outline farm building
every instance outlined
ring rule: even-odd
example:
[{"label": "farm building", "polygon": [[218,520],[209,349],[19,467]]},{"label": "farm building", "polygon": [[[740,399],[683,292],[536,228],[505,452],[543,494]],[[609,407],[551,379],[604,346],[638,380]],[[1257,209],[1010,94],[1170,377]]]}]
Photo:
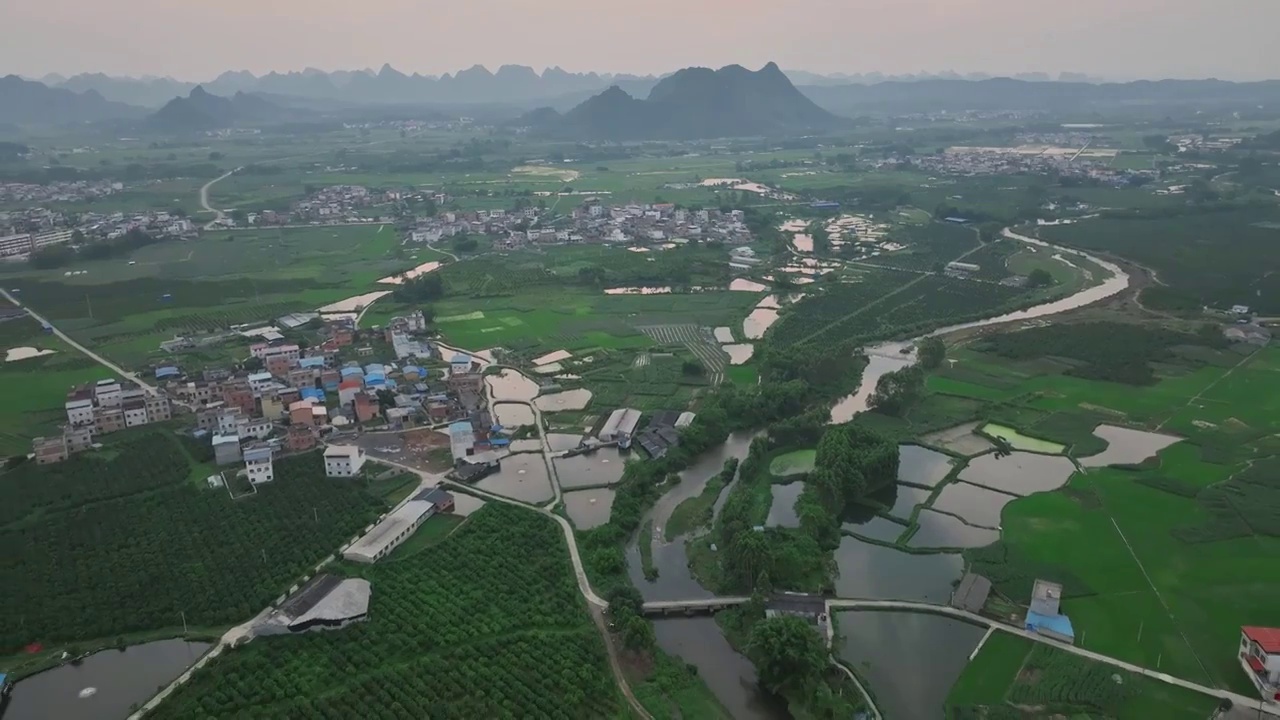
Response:
[{"label": "farm building", "polygon": [[246,471],[249,481],[253,484],[272,482],[274,478],[273,469],[273,448],[266,444],[247,448],[243,454]]},{"label": "farm building", "polygon": [[466,421],[459,421],[449,425],[450,446],[455,465],[473,453],[475,442],[475,434],[471,423]]},{"label": "farm building", "polygon": [[1037,578],[1033,587],[1031,606],[1025,618],[1025,629],[1069,644],[1074,642],[1074,630],[1069,618],[1060,613],[1060,605],[1062,585]]},{"label": "farm building", "polygon": [[398,508],[390,513],[370,531],[350,546],[343,554],[344,558],[354,562],[373,563],[387,555],[406,539],[432,515],[452,509],[453,499],[450,494],[436,488],[430,488],[419,492]]},{"label": "farm building", "polygon": [[339,629],[366,619],[371,595],[371,585],[367,580],[354,578],[343,578],[321,573],[306,582],[290,595],[261,623],[254,627],[254,635],[270,635],[305,632],[310,630]]},{"label": "farm building", "polygon": [[357,446],[348,446],[334,445],[326,448],[324,454],[326,476],[331,478],[338,477],[352,477],[358,474],[366,459],[363,450]]},{"label": "farm building", "polygon": [[964,277],[981,271],[981,266],[976,264],[954,261],[949,263],[945,267],[945,275],[952,277]]},{"label": "farm building", "polygon": [[634,434],[641,418],[641,411],[629,408],[619,408],[612,412],[598,434],[599,439],[604,442],[622,441]]},{"label": "farm building", "polygon": [[1252,626],[1242,626],[1239,659],[1242,667],[1265,700],[1280,700],[1280,628]]},{"label": "farm building", "polygon": [[451,374],[465,374],[471,371],[472,357],[462,354],[455,354],[451,359]]},{"label": "farm building", "polygon": [[215,454],[215,460],[218,465],[225,465],[239,463],[242,459],[239,435],[215,435],[212,439],[212,443]]}]

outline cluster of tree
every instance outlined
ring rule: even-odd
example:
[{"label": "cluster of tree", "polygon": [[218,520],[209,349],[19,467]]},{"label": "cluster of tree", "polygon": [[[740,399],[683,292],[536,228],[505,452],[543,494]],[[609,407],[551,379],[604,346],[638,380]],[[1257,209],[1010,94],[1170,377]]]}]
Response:
[{"label": "cluster of tree", "polygon": [[[385,509],[385,502],[365,492],[359,484],[333,483],[325,478],[322,459],[316,452],[275,462],[276,481],[259,489],[250,503],[232,503],[225,492],[197,488],[184,480],[191,474],[187,456],[170,436],[152,433],[108,460],[89,455],[52,466],[24,466],[13,472],[30,474],[24,482],[0,482],[0,507],[10,516],[40,510],[39,524],[10,524],[0,531],[0,547],[6,548],[10,560],[0,565],[0,604],[24,621],[0,626],[0,651],[13,651],[27,643],[73,641],[181,626],[183,615],[192,627],[238,623],[271,602],[286,587]],[[82,506],[91,497],[107,498]]]},{"label": "cluster of tree", "polygon": [[941,366],[946,356],[946,345],[941,339],[935,336],[928,336],[917,343],[917,363],[923,370],[930,371],[936,369]]},{"label": "cluster of tree", "polygon": [[[79,245],[78,252],[79,256],[85,259],[107,259],[113,257],[127,256],[137,249],[168,240],[167,236],[155,236],[135,227],[119,238],[98,241]],[[79,240],[83,240],[82,234]]]},{"label": "cluster of tree", "polygon": [[465,232],[454,236],[452,241],[452,245],[454,249],[460,252],[474,252],[478,246],[478,241]]},{"label": "cluster of tree", "polygon": [[[539,717],[614,718],[625,706],[611,675],[603,641],[583,607],[559,527],[547,517],[519,508],[490,502],[446,541],[425,547],[400,546],[390,557],[360,572],[372,583],[374,607],[368,620],[338,631],[281,637],[245,645],[207,665],[147,716],[161,720],[216,717],[358,718],[494,718]],[[374,669],[371,673],[348,671],[354,667]],[[310,515],[309,501],[300,509]]]},{"label": "cluster of tree", "polygon": [[445,290],[442,278],[438,273],[429,273],[408,280],[396,287],[392,294],[393,299],[398,303],[417,304],[433,302],[444,297]]},{"label": "cluster of tree", "polygon": [[834,426],[824,434],[817,447],[814,471],[809,474],[805,493],[813,502],[798,504],[801,527],[824,548],[832,549],[839,544],[840,518],[849,507],[870,494],[897,483],[899,456],[897,444],[872,430],[856,425]]},{"label": "cluster of tree", "polygon": [[887,373],[880,377],[868,403],[870,408],[876,412],[886,415],[901,417],[925,396],[924,388],[925,374],[921,366],[915,364]]},{"label": "cluster of tree", "polygon": [[1068,375],[1134,385],[1150,385],[1157,381],[1152,362],[1186,362],[1172,352],[1175,347],[1196,345],[1217,348],[1225,347],[1227,342],[1215,324],[1205,324],[1195,333],[1180,332],[1160,327],[1112,322],[1090,322],[1059,325],[1049,328],[1036,328],[988,336],[976,345],[977,349],[1012,359],[1023,360],[1045,357],[1061,357],[1076,361],[1076,365],[1066,371]]},{"label": "cluster of tree", "polygon": [[643,652],[652,650],[657,642],[652,625],[642,615],[643,598],[637,589],[631,585],[615,587],[608,595],[608,611],[613,629],[622,637],[624,646],[631,650]]}]

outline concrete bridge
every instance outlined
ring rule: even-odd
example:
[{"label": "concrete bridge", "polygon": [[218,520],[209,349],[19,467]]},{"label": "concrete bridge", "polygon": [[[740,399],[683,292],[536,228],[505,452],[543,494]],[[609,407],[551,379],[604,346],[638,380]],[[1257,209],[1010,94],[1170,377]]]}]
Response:
[{"label": "concrete bridge", "polygon": [[716,597],[707,599],[671,601],[657,601],[644,603],[642,607],[642,614],[648,617],[657,616],[686,615],[709,615],[728,608],[744,604],[749,601],[750,597]]}]

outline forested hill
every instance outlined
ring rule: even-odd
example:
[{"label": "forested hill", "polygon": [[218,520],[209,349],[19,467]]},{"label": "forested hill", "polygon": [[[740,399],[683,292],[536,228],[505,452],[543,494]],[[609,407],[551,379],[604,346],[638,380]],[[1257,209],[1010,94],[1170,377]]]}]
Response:
[{"label": "forested hill", "polygon": [[837,129],[843,122],[804,96],[773,62],[754,72],[735,64],[714,71],[706,68],[686,68],[660,81],[643,101],[615,86],[588,100],[561,116],[545,109],[527,115],[524,120],[537,131],[548,135],[609,140],[676,139],[791,134]]}]

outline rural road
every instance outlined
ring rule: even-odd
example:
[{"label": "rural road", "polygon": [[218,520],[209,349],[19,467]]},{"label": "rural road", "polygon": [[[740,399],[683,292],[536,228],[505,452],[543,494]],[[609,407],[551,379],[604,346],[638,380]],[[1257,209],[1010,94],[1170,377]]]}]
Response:
[{"label": "rural road", "polygon": [[210,212],[215,214],[215,218],[205,225],[202,229],[210,230],[225,218],[225,211],[212,207],[209,202],[209,191],[213,185],[227,178],[242,169],[242,167],[237,167],[203,185],[200,190],[199,195],[200,202],[205,211]]},{"label": "rural road", "polygon": [[138,376],[127,371],[103,357],[90,350],[73,339],[29,307],[24,305],[7,290],[0,288],[0,294],[14,305],[22,309],[36,321],[49,327],[54,335],[75,349],[126,379],[135,383],[149,394],[154,395],[158,392],[157,388],[147,383]]}]

